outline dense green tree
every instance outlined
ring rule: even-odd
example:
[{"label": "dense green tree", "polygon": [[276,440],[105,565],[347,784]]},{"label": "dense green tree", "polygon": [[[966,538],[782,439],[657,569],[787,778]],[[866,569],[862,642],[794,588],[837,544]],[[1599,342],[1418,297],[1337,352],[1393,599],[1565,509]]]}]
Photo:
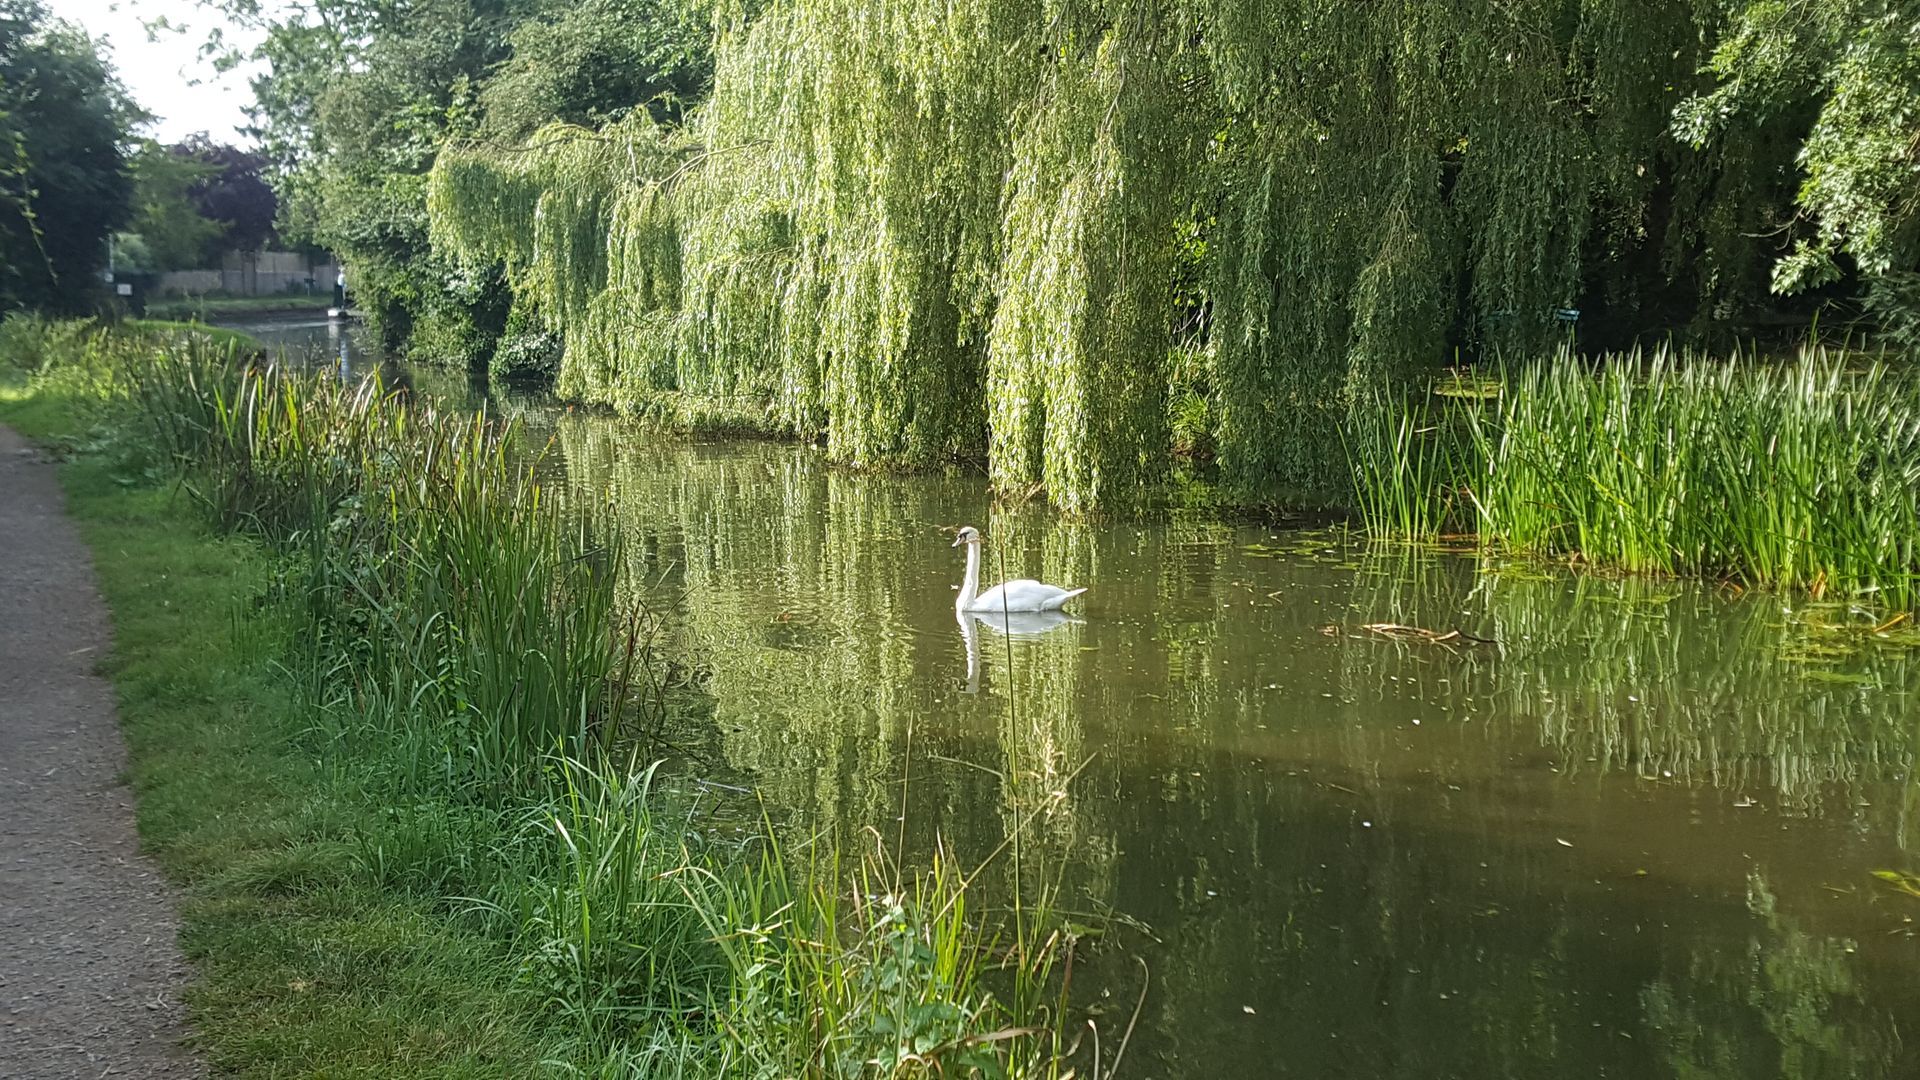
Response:
[{"label": "dense green tree", "polygon": [[200,164],[206,174],[190,187],[188,194],[200,216],[218,223],[221,229],[220,243],[224,248],[245,251],[260,250],[276,239],[274,227],[278,208],[277,199],[265,176],[266,159],[260,154],[217,143],[200,134],[170,148],[173,156]]},{"label": "dense green tree", "polygon": [[1577,329],[1589,343],[1619,344],[1643,335],[1740,333],[1863,291],[1889,314],[1920,287],[1914,270],[1916,213],[1915,0],[1503,0],[1355,5],[1344,0],[784,0],[722,21],[711,97],[679,132],[631,115],[593,130],[555,126],[521,146],[473,140],[441,154],[432,207],[444,251],[503,262],[515,286],[536,293],[573,349],[560,371],[563,392],[639,410],[758,401],[770,419],[856,463],[984,453],[997,485],[1083,506],[1123,498],[1164,467],[1174,439],[1214,448],[1227,478],[1252,497],[1341,498],[1346,484],[1341,432],[1352,410],[1400,390],[1454,356],[1530,356]]},{"label": "dense green tree", "polygon": [[146,270],[172,270],[206,266],[209,259],[217,256],[223,232],[221,224],[204,216],[192,195],[195,187],[208,179],[214,169],[188,157],[177,155],[169,148],[149,140],[142,143],[130,160],[133,183],[131,231],[123,236],[137,237],[144,258],[136,268],[129,245],[122,241],[115,264]]},{"label": "dense green tree", "polygon": [[1086,506],[1138,488],[1178,445],[1207,448],[1247,493],[1341,496],[1340,430],[1350,412],[1457,355],[1526,355],[1577,329],[1587,344],[1615,345],[1649,334],[1725,335],[1811,315],[1830,299],[1863,299],[1893,340],[1920,340],[1920,0],[1484,0],[1356,6],[1341,0],[778,0],[764,5],[685,0],[310,0],[269,17],[259,116],[290,232],[343,253],[375,318],[419,353],[482,362],[508,319],[581,346],[560,369],[567,392],[642,410],[748,406],[854,462],[984,454],[997,483]]},{"label": "dense green tree", "polygon": [[95,273],[107,264],[109,235],[127,221],[132,187],[123,146],[138,115],[96,45],[78,27],[53,19],[36,0],[0,0],[0,306],[70,311],[86,308],[99,284]]},{"label": "dense green tree", "polygon": [[1726,145],[1750,137],[1755,128],[1781,117],[1798,118],[1796,215],[1779,226],[1792,248],[1772,266],[1773,289],[1789,294],[1830,284],[1856,271],[1868,289],[1869,305],[1894,337],[1920,348],[1920,1],[1903,0],[1742,0],[1730,4],[1731,18],[1708,66],[1718,85],[1683,104],[1676,117],[1676,131],[1696,146]]},{"label": "dense green tree", "polygon": [[425,174],[448,131],[472,121],[472,84],[506,55],[506,35],[526,11],[512,0],[413,0],[369,5],[354,0],[320,0],[266,8],[239,0],[226,6],[231,17],[265,31],[259,54],[269,68],[255,83],[254,123],[280,199],[279,231],[285,239],[330,249],[348,262],[357,298],[391,345],[409,341],[424,355],[482,364],[505,317],[505,297],[483,269],[478,274],[434,257],[426,238]]},{"label": "dense green tree", "polygon": [[228,13],[265,30],[266,75],[256,81],[255,124],[281,196],[280,231],[288,238],[332,249],[348,263],[357,296],[391,344],[404,343],[417,356],[484,366],[513,304],[494,261],[450,259],[432,249],[427,237],[426,173],[447,138],[480,134],[512,142],[556,115],[600,123],[640,106],[666,116],[704,89],[710,67],[705,20],[657,0],[595,0],[585,5],[536,0],[406,0],[391,4],[317,0],[269,9],[235,0]]},{"label": "dense green tree", "polygon": [[226,251],[258,251],[273,238],[277,201],[262,175],[263,157],[198,136],[167,147],[148,139],[142,142],[129,160],[134,185],[130,231],[121,235],[115,264],[135,268],[128,240],[138,240],[138,270],[169,270],[216,266]]},{"label": "dense green tree", "polygon": [[557,4],[516,27],[509,39],[510,55],[491,75],[481,95],[487,136],[512,141],[521,141],[550,120],[593,126],[617,120],[636,107],[644,106],[656,121],[674,119],[706,93],[712,76],[711,29],[703,14],[687,4],[666,0],[589,0],[579,4]]}]

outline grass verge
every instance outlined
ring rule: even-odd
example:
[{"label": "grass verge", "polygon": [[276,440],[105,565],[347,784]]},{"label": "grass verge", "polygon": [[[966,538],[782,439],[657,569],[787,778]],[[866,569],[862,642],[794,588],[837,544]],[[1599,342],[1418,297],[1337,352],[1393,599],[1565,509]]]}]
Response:
[{"label": "grass verge", "polygon": [[36,439],[73,449],[61,473],[70,509],[94,553],[96,569],[114,620],[114,648],[104,667],[118,691],[143,844],[185,891],[183,944],[200,973],[189,1000],[200,1044],[218,1070],[244,1076],[521,1077],[538,1072],[538,1012],[511,988],[508,959],[493,941],[443,918],[433,905],[383,889],[358,872],[350,852],[379,814],[352,778],[321,755],[314,726],[280,665],[293,623],[266,604],[273,561],[252,541],[214,535],[173,490],[131,475],[107,454],[85,452],[92,440],[84,400],[32,393],[17,372],[0,392],[0,418]]}]

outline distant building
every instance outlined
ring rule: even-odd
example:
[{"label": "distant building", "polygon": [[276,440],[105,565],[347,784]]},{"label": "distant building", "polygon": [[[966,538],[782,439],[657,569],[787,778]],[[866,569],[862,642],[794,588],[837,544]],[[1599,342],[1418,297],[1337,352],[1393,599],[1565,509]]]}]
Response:
[{"label": "distant building", "polygon": [[223,256],[219,269],[176,270],[158,275],[151,292],[156,296],[189,296],[215,293],[234,296],[263,296],[292,293],[320,296],[329,294],[342,268],[329,255],[311,256],[297,252],[269,251],[246,252],[232,251]]}]

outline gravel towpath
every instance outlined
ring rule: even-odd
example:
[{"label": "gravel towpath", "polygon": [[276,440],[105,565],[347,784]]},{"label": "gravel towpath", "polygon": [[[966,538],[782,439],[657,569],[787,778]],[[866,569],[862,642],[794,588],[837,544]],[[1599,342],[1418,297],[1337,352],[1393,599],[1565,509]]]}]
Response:
[{"label": "gravel towpath", "polygon": [[0,425],[0,1077],[40,1080],[199,1077],[205,1072],[181,1043],[186,1035],[179,995],[189,973],[177,943],[178,924],[171,889],[137,847],[131,792],[122,777],[127,759],[111,685],[95,671],[109,644],[109,622],[87,551],[65,510],[53,467],[11,430]]}]

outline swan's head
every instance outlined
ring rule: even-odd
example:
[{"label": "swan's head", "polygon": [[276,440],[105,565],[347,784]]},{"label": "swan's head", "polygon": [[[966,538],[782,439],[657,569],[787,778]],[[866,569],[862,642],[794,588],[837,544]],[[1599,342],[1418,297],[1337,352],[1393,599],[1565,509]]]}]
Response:
[{"label": "swan's head", "polygon": [[981,536],[977,529],[971,526],[963,526],[958,532],[952,546],[956,548],[966,544],[976,544],[981,542]]}]

